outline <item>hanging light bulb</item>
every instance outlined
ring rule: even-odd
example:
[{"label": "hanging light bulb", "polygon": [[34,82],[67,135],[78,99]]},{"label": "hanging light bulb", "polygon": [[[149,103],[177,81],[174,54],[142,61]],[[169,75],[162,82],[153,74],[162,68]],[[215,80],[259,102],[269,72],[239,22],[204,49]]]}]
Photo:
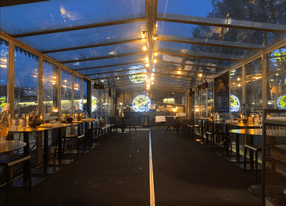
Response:
[{"label": "hanging light bulb", "polygon": [[147,47],[145,45],[143,48],[143,51],[146,51],[147,49]]},{"label": "hanging light bulb", "polygon": [[158,52],[155,52],[154,55],[157,56],[158,56]]},{"label": "hanging light bulb", "polygon": [[153,63],[157,63],[157,60],[155,59],[154,58]]}]

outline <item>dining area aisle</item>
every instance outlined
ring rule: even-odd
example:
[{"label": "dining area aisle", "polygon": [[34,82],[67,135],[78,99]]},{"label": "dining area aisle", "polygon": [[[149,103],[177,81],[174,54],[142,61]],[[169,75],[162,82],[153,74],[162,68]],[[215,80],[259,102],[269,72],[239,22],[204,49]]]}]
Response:
[{"label": "dining area aisle", "polygon": [[[32,193],[27,193],[26,189],[12,188],[10,205],[34,206],[38,205],[57,206],[71,205],[91,206],[95,205],[104,206],[142,206],[150,205],[150,181],[149,158],[152,158],[154,183],[154,206],[185,206],[189,205],[202,206],[208,205],[213,206],[256,206],[261,205],[261,199],[253,195],[248,191],[248,187],[255,182],[255,177],[245,173],[237,166],[207,149],[186,134],[165,133],[164,129],[160,130],[152,129],[149,139],[149,128],[141,129],[137,133],[133,130],[119,133],[103,142],[71,163],[65,166],[60,170],[32,188]],[[5,193],[3,189],[1,198],[5,198]],[[149,150],[150,144],[152,149],[152,156]]]},{"label": "dining area aisle", "polygon": [[211,151],[206,149],[203,145],[186,135],[169,133],[165,134],[163,130],[152,130],[152,135],[154,178],[156,206],[185,206],[189,205],[200,206],[257,206],[262,204],[261,198],[255,196],[248,191],[248,187],[255,182],[255,177],[244,172],[240,167]]}]

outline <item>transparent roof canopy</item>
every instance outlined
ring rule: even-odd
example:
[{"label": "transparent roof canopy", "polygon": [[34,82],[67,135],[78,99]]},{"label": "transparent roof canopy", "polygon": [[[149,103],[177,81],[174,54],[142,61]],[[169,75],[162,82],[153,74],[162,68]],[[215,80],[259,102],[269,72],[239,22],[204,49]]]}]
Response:
[{"label": "transparent roof canopy", "polygon": [[[191,1],[163,0],[152,1],[136,0],[131,1],[119,0],[102,1],[86,0],[81,1],[73,0],[51,0],[25,3],[18,3],[14,1],[1,1],[0,14],[1,31],[21,41],[94,81],[100,82],[111,88],[121,91],[145,90],[148,77],[154,72],[151,88],[161,89],[170,88],[183,92],[205,81],[212,81],[214,77],[251,57],[264,51],[271,46],[284,40],[286,36],[286,1],[279,0],[275,1],[263,0],[255,1],[243,0],[239,1],[221,0],[213,1],[209,0]],[[149,65],[149,57],[157,60]],[[147,47],[154,42],[152,50]]]}]

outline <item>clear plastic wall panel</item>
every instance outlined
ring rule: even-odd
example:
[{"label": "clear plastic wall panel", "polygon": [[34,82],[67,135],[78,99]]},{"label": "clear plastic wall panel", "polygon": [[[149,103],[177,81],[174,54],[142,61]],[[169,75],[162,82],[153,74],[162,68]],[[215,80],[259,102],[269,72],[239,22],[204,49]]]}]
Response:
[{"label": "clear plastic wall panel", "polygon": [[214,81],[208,83],[208,92],[207,105],[208,109],[207,110],[207,117],[212,116],[210,115],[214,115],[214,105],[213,90],[213,82]]},{"label": "clear plastic wall panel", "polygon": [[9,43],[6,41],[0,38],[0,49],[1,53],[0,60],[0,113],[1,111],[7,102],[7,97],[8,87],[7,89],[8,81],[8,72],[9,54]]},{"label": "clear plastic wall panel", "polygon": [[129,43],[112,45],[109,46],[95,47],[90,48],[73,50],[59,52],[49,53],[47,55],[59,61],[67,61],[78,60],[78,59],[82,60],[86,59],[87,60],[90,58],[95,58],[105,56],[111,56],[129,53],[132,53],[142,51],[143,46],[146,46],[146,40],[140,40],[142,41]]},{"label": "clear plastic wall panel", "polygon": [[84,78],[83,81],[83,111],[87,113],[87,82]]},{"label": "clear plastic wall panel", "polygon": [[17,47],[15,47],[15,72],[14,76],[15,80],[14,99],[14,109],[15,119],[19,117],[20,119],[24,115],[37,110],[38,108],[38,83],[39,79],[38,72],[38,65],[39,67],[38,57],[32,54]]},{"label": "clear plastic wall panel", "polygon": [[81,113],[83,111],[83,107],[82,90],[82,78],[79,77],[75,75],[74,78],[74,102],[75,112],[77,112]]},{"label": "clear plastic wall panel", "polygon": [[229,97],[230,103],[230,113],[233,117],[238,118],[240,118],[240,115],[238,114],[242,113],[242,68],[238,68],[229,72],[230,76],[230,99]]},{"label": "clear plastic wall panel", "polygon": [[100,116],[98,108],[100,107],[100,90],[96,89],[95,90],[92,83],[92,92],[91,107],[92,113],[91,117],[94,118],[98,117],[99,116]]},{"label": "clear plastic wall panel", "polygon": [[69,1],[59,0],[53,0],[47,1],[33,3],[16,5],[16,6],[1,7],[1,29],[7,33],[12,34],[17,34],[31,32],[42,31],[72,27],[83,25],[94,24],[104,22],[114,21],[138,18],[145,16],[145,4],[144,0],[136,0],[131,2],[112,0],[107,2],[90,0],[82,1],[73,0]]},{"label": "clear plastic wall panel", "polygon": [[43,93],[43,113],[48,113],[52,116],[56,116],[59,115],[55,111],[59,109],[58,106],[58,89],[59,91],[58,84],[58,80],[59,82],[58,75],[58,71],[59,73],[58,67],[49,62],[48,62],[44,60],[43,65],[43,76],[42,81],[43,89],[42,87]]},{"label": "clear plastic wall panel", "polygon": [[[272,32],[252,30],[231,28],[200,25],[187,24],[168,22],[164,22],[158,21],[158,25],[156,33],[160,35],[169,35],[174,36],[194,38],[198,38],[208,40],[216,40],[229,42],[238,43],[254,44],[262,46],[268,46],[272,45],[285,38],[285,34],[277,32]],[[275,23],[273,27],[275,29]]]},{"label": "clear plastic wall panel", "polygon": [[274,51],[267,55],[267,108],[270,109],[286,109],[286,86],[285,88],[286,82],[286,46]]},{"label": "clear plastic wall panel", "polygon": [[61,70],[61,114],[72,114],[72,74],[69,72],[62,69]]},{"label": "clear plastic wall panel", "polygon": [[245,79],[246,87],[246,100],[245,111],[247,116],[248,116],[252,113],[257,113],[262,111],[262,61],[263,60],[259,59],[245,65],[246,75]]},{"label": "clear plastic wall panel", "polygon": [[140,70],[144,68],[145,68],[145,64],[127,64],[129,65],[124,65],[109,67],[98,68],[92,69],[82,70],[78,70],[78,72],[84,75],[87,75],[101,73],[105,73],[110,72],[110,73],[114,72],[118,72],[123,71],[129,72],[133,70]]},{"label": "clear plastic wall panel", "polygon": [[209,53],[218,55],[219,57],[234,58],[234,59],[239,58],[245,59],[259,52],[257,51],[242,49],[240,49],[224,47],[212,46],[213,45],[208,46],[204,45],[190,44],[173,42],[165,41],[156,41],[155,47],[159,49],[157,50],[164,49],[173,49],[177,50],[181,53],[183,53],[188,54],[188,53],[192,54],[192,50],[194,52],[198,52],[198,55],[206,53]]},{"label": "clear plastic wall panel", "polygon": [[121,41],[141,38],[142,32],[146,27],[146,22],[141,22],[132,23],[116,25],[94,28],[78,30],[63,32],[47,34],[31,36],[17,38],[21,41],[31,46],[40,51],[46,51],[84,46],[88,46],[93,45],[118,41]]},{"label": "clear plastic wall panel", "polygon": [[214,82],[215,100],[215,113],[216,111],[219,115],[223,115],[223,118],[227,118],[229,114],[229,72],[226,73],[226,74],[217,78],[215,78]]},{"label": "clear plastic wall panel", "polygon": [[[195,4],[191,1],[179,1],[181,2],[166,0],[158,0],[158,7],[157,12],[160,13],[175,14],[195,16],[202,17],[206,17],[226,19],[231,22],[231,20],[238,20],[260,22],[267,23],[282,24],[286,24],[285,16],[285,12],[286,3],[283,1],[270,1],[266,0],[258,1],[217,1],[213,2],[206,0],[202,0],[195,3]],[[251,13],[255,16],[250,16]]]},{"label": "clear plastic wall panel", "polygon": [[147,54],[141,54],[137,55],[133,55],[122,57],[117,57],[105,59],[97,60],[82,61],[78,62],[69,63],[65,63],[65,65],[73,69],[80,69],[94,67],[104,66],[118,64],[128,63],[140,61],[145,61]]}]

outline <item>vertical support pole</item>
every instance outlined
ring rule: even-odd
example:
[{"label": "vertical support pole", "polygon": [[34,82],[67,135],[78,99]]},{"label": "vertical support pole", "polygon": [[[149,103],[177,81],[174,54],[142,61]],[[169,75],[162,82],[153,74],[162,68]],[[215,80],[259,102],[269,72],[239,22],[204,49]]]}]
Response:
[{"label": "vertical support pole", "polygon": [[43,56],[41,55],[39,56],[38,69],[39,69],[38,76],[38,113],[39,115],[43,113]]},{"label": "vertical support pole", "polygon": [[242,105],[243,103],[246,104],[246,80],[245,82],[246,75],[246,71],[245,64],[243,64],[242,69]]},{"label": "vertical support pole", "polygon": [[72,73],[72,114],[73,116],[75,112],[74,109],[74,73]]},{"label": "vertical support pole", "polygon": [[[84,91],[83,84],[83,78],[81,78],[81,96],[80,100],[82,105],[83,106],[83,89]],[[82,113],[83,111],[83,107],[82,108]]]},{"label": "vertical support pole", "polygon": [[91,117],[92,113],[92,109],[91,111],[92,106],[91,104],[92,86],[91,81],[87,81],[87,111],[90,117]]},{"label": "vertical support pole", "polygon": [[15,45],[13,41],[10,41],[9,44],[9,60],[8,69],[9,67],[8,74],[8,101],[6,102],[10,103],[10,110],[11,118],[10,123],[12,123],[14,118],[14,87],[15,83],[14,79],[15,65]]},{"label": "vertical support pole", "polygon": [[196,116],[196,105],[197,107],[196,100],[196,90],[195,88],[194,95],[194,104],[193,102],[194,106],[194,117],[193,118],[197,117]]},{"label": "vertical support pole", "polygon": [[231,115],[230,106],[231,108],[230,102],[231,90],[232,86],[231,79],[231,71],[229,71],[229,120]]},{"label": "vertical support pole", "polygon": [[206,117],[208,117],[208,88],[206,88]]},{"label": "vertical support pole", "polygon": [[61,68],[59,64],[58,66],[58,117],[60,121],[61,118]]},{"label": "vertical support pole", "polygon": [[267,109],[267,56],[268,55],[264,54],[262,56],[262,109]]}]

